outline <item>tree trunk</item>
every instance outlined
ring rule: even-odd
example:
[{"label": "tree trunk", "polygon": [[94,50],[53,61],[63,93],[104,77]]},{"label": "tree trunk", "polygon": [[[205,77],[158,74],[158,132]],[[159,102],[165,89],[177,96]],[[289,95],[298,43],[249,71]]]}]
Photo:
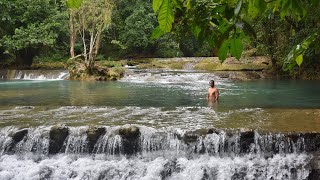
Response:
[{"label": "tree trunk", "polygon": [[74,20],[73,22],[74,15],[72,10],[70,8],[69,15],[69,21],[70,37],[70,54],[71,58],[74,58],[75,57],[74,48],[75,46],[76,32],[74,28]]},{"label": "tree trunk", "polygon": [[99,47],[100,49],[101,36],[101,32],[98,32],[97,37],[95,42],[94,55],[94,59],[96,59],[98,53]]}]

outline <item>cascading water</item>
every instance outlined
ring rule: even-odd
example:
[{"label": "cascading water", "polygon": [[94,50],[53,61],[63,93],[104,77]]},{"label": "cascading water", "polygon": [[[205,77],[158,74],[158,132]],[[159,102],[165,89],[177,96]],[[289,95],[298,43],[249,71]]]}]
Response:
[{"label": "cascading water", "polygon": [[[311,153],[318,150],[308,146],[318,140],[310,139],[309,135],[301,133],[289,134],[274,133],[262,134],[252,131],[222,130],[214,129],[201,129],[194,131],[184,131],[180,129],[157,129],[135,125],[107,127],[100,126],[78,127],[55,126],[51,127],[41,127],[19,130],[13,126],[0,129],[0,142],[2,153],[0,160],[0,179],[262,179],[308,179],[311,170],[308,164],[312,157]],[[313,134],[319,138],[320,134]],[[52,151],[58,147],[59,151]]]},{"label": "cascading water", "polygon": [[63,80],[68,78],[69,76],[69,74],[67,70],[8,70],[6,71],[1,71],[0,75],[0,79],[6,79],[25,80]]},{"label": "cascading water", "polygon": [[[320,114],[318,109],[319,91],[315,89],[317,83],[305,83],[301,84],[263,81],[257,82],[237,83],[210,73],[191,71],[143,70],[133,69],[119,82],[38,81],[6,80],[0,82],[0,179],[175,179],[205,179],[230,180],[254,179],[269,180],[284,179],[295,180],[306,179],[315,180],[319,179],[320,170],[319,163],[320,136],[317,118]],[[214,79],[220,91],[221,99],[218,106],[208,106],[205,98],[209,79]],[[9,79],[61,79],[59,70],[55,72],[55,77],[36,75],[32,78],[32,72],[15,71],[2,75]]]}]

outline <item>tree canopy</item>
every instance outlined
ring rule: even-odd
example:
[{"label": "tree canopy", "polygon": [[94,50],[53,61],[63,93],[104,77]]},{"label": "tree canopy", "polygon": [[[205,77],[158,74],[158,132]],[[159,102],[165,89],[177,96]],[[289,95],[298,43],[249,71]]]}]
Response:
[{"label": "tree canopy", "polygon": [[[180,0],[119,0],[115,1],[107,0],[41,0],[37,1],[25,0],[0,0],[0,59],[2,64],[23,64],[30,65],[34,59],[42,61],[46,59],[74,59],[79,58],[87,62],[87,66],[91,66],[96,60],[147,57],[211,56],[218,56],[222,61],[231,55],[237,58],[244,57],[243,52],[252,52],[252,56],[263,55],[271,58],[276,71],[285,71],[289,73],[304,70],[320,71],[320,36],[320,4],[318,0]],[[106,6],[108,1],[113,6]]]},{"label": "tree canopy", "polygon": [[[152,37],[157,38],[170,31],[175,30],[180,26],[186,27],[201,41],[206,40],[212,47],[217,49],[217,54],[222,61],[226,59],[228,53],[239,59],[243,51],[242,39],[246,37],[256,38],[256,34],[251,22],[257,17],[267,13],[269,15],[278,13],[281,19],[286,21],[290,21],[293,25],[298,23],[308,15],[307,6],[319,6],[319,1],[315,0],[304,1],[300,0],[279,0],[275,1],[265,0],[221,0],[217,1],[211,0],[153,0],[153,10],[157,14],[159,26],[153,31]],[[303,61],[303,56],[309,47],[313,47],[313,44],[319,36],[317,32],[311,32],[309,36],[300,43],[294,46],[286,58],[282,68],[285,70],[292,70],[295,64],[300,66]]]}]

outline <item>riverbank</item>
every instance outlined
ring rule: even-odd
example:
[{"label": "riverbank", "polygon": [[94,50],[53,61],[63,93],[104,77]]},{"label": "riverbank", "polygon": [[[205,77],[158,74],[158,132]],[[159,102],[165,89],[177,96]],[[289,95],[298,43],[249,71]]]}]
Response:
[{"label": "riverbank", "polygon": [[226,78],[237,81],[245,81],[259,79],[274,79],[276,78],[273,72],[272,73],[271,61],[268,57],[262,56],[257,57],[249,57],[238,60],[232,57],[226,59],[222,64],[217,57],[195,57],[173,58],[150,58],[142,59],[138,60],[134,59],[125,60],[125,61],[129,68],[132,67],[139,69],[153,69],[176,70],[200,71],[213,73],[218,76],[222,78]]},{"label": "riverbank", "polygon": [[307,72],[297,71],[290,74],[277,72],[272,68],[272,64],[270,58],[266,56],[256,56],[254,57],[245,57],[238,60],[232,57],[228,58],[222,63],[220,61],[217,57],[191,57],[169,58],[149,58],[131,59],[113,60],[115,61],[105,60],[96,61],[93,75],[87,76],[84,66],[77,62],[71,61],[65,61],[52,62],[48,61],[44,62],[35,62],[31,67],[12,67],[7,69],[17,69],[40,70],[49,70],[68,69],[70,73],[70,80],[87,80],[92,81],[96,80],[100,81],[109,80],[118,80],[122,78],[126,70],[131,68],[142,69],[153,69],[176,70],[196,71],[211,72],[222,78],[227,78],[236,81],[244,81],[260,79],[320,79],[320,73],[316,72]]}]

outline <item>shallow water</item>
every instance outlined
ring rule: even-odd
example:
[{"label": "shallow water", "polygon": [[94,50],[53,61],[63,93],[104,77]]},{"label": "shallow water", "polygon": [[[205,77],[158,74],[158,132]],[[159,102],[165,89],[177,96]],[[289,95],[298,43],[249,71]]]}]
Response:
[{"label": "shallow water", "polygon": [[[308,135],[307,143],[300,133],[295,139],[278,132],[320,132],[320,81],[268,81],[264,80],[245,82],[233,82],[227,79],[220,78],[210,73],[189,71],[141,70],[132,70],[120,82],[87,82],[56,80],[48,80],[44,77],[33,80],[0,80],[0,179],[182,179],[232,179],[236,180],[245,179],[281,179],[296,180],[307,179],[311,171],[308,164],[313,157],[312,153],[306,150],[311,141]],[[58,153],[49,153],[52,125],[63,124],[68,126],[68,137],[59,145],[63,146]],[[215,80],[220,92],[220,101],[216,104],[208,105],[206,99],[208,83],[211,78]],[[90,152],[87,131],[93,124],[106,129],[106,133],[101,135]],[[127,141],[119,133],[119,129],[129,124],[135,124],[141,133],[138,138]],[[191,143],[184,135],[191,131],[218,127],[221,132],[197,136]],[[247,129],[254,129],[254,135],[246,145],[241,134]],[[16,134],[27,127],[27,133],[18,140]],[[138,151],[134,153],[127,153],[123,150],[129,143],[129,149]],[[227,132],[231,129],[236,131],[231,134]],[[133,140],[137,140],[137,144],[130,144]],[[244,144],[247,149],[241,149]],[[23,77],[32,77],[30,74]]]},{"label": "shallow water", "polygon": [[[0,81],[0,126],[14,125],[19,126],[30,126],[49,125],[60,123],[77,126],[91,124],[109,125],[138,124],[159,128],[168,126],[189,129],[208,127],[227,128],[247,128],[276,131],[320,131],[320,112],[319,108],[320,102],[320,81],[277,81],[261,80],[246,82],[233,82],[227,79],[219,78],[213,74],[200,72],[187,72],[156,70],[149,70],[140,72],[133,71],[119,82],[95,82],[30,80]],[[206,96],[209,79],[214,79],[220,92],[220,98],[219,103],[207,106]]]}]

